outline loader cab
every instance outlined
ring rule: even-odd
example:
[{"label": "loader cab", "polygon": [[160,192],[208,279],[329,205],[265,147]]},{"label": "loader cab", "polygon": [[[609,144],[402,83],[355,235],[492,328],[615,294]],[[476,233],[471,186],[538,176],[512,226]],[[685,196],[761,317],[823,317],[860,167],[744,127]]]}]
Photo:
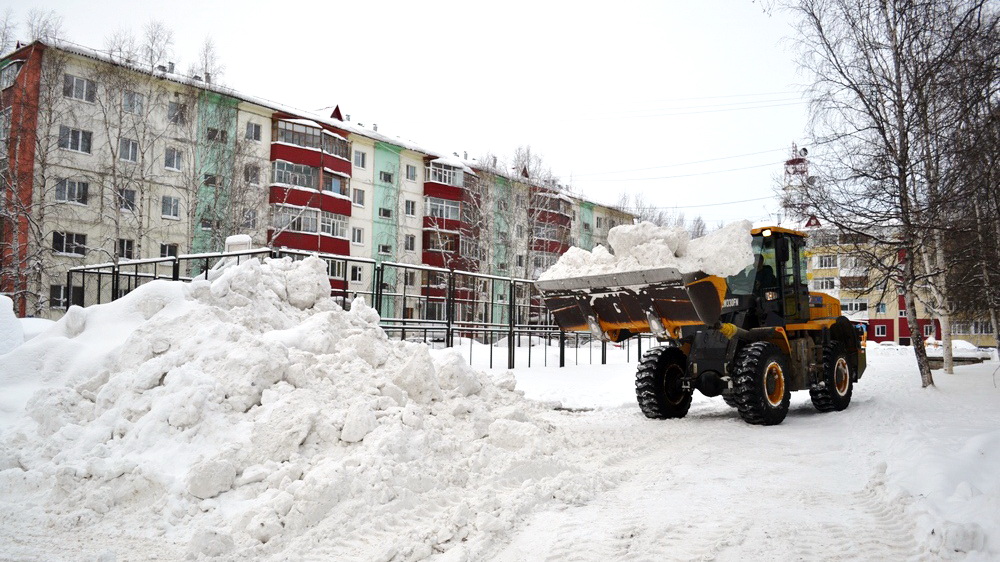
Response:
[{"label": "loader cab", "polygon": [[738,275],[730,278],[729,285],[733,294],[750,294],[754,296],[759,324],[763,326],[783,326],[789,323],[806,322],[809,318],[809,301],[804,250],[806,234],[777,227],[752,229],[752,247],[754,254],[754,264]]}]

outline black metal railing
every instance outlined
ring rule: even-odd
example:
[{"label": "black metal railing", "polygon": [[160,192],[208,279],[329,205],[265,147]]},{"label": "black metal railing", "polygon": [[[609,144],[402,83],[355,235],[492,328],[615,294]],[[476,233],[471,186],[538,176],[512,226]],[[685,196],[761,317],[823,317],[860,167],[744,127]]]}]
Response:
[{"label": "black metal railing", "polygon": [[[107,263],[71,268],[67,273],[67,287],[81,286],[85,305],[113,301],[147,282],[158,279],[188,281],[200,278],[224,260],[240,262],[246,259],[270,257],[300,260],[313,255],[326,261],[331,284],[331,294],[345,310],[359,297],[380,313],[382,329],[391,337],[403,340],[415,340],[442,347],[469,346],[469,361],[473,363],[473,353],[477,348],[488,355],[488,367],[494,367],[494,354],[505,356],[507,368],[515,368],[519,349],[530,368],[533,363],[547,366],[552,361],[563,367],[569,354],[578,365],[584,350],[583,362],[595,363],[595,349],[602,364],[607,362],[608,343],[592,341],[589,333],[566,333],[559,330],[545,306],[541,295],[531,280],[434,267],[288,249],[264,248],[234,252],[206,253]],[[641,340],[635,343],[641,353]]]}]

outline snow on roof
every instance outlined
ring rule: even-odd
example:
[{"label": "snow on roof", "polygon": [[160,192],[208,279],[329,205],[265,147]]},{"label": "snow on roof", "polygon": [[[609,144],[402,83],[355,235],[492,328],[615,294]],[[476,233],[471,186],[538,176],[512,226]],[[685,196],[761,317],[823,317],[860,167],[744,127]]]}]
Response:
[{"label": "snow on roof", "polygon": [[431,160],[431,162],[445,165],[461,169],[466,173],[477,175],[473,169],[467,165],[466,161],[456,157],[443,156]]}]

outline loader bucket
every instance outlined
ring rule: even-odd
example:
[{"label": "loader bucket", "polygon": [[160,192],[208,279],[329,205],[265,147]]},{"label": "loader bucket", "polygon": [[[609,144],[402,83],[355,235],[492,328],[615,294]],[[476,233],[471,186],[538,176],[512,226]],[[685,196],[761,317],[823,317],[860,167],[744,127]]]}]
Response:
[{"label": "loader bucket", "polygon": [[[658,337],[677,337],[679,328],[686,325],[714,324],[721,313],[722,301],[726,287],[725,280],[700,273],[683,275],[675,268],[658,269],[538,281],[535,286],[541,291],[547,307],[563,331],[588,331],[600,339],[618,342],[638,333],[652,333]],[[698,302],[697,308],[691,301]]]}]

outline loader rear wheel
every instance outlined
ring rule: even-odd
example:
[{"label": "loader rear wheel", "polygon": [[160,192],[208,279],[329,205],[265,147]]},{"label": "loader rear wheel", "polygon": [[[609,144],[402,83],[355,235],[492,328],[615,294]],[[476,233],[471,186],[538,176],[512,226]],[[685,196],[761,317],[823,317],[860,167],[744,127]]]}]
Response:
[{"label": "loader rear wheel", "polygon": [[824,348],[822,377],[816,387],[810,389],[810,396],[815,407],[819,412],[841,411],[847,408],[851,400],[853,389],[852,374],[843,345],[839,343],[830,343]]},{"label": "loader rear wheel", "polygon": [[646,417],[655,419],[682,418],[688,413],[692,399],[692,391],[682,388],[682,379],[686,371],[687,363],[686,357],[680,349],[673,347],[657,347],[646,352],[640,362],[636,376],[636,393],[639,406]]},{"label": "loader rear wheel", "polygon": [[755,342],[743,348],[736,360],[736,373],[733,393],[741,418],[748,423],[758,425],[777,425],[783,421],[789,408],[790,394],[786,379],[788,371],[788,358],[777,346],[768,342]]}]

